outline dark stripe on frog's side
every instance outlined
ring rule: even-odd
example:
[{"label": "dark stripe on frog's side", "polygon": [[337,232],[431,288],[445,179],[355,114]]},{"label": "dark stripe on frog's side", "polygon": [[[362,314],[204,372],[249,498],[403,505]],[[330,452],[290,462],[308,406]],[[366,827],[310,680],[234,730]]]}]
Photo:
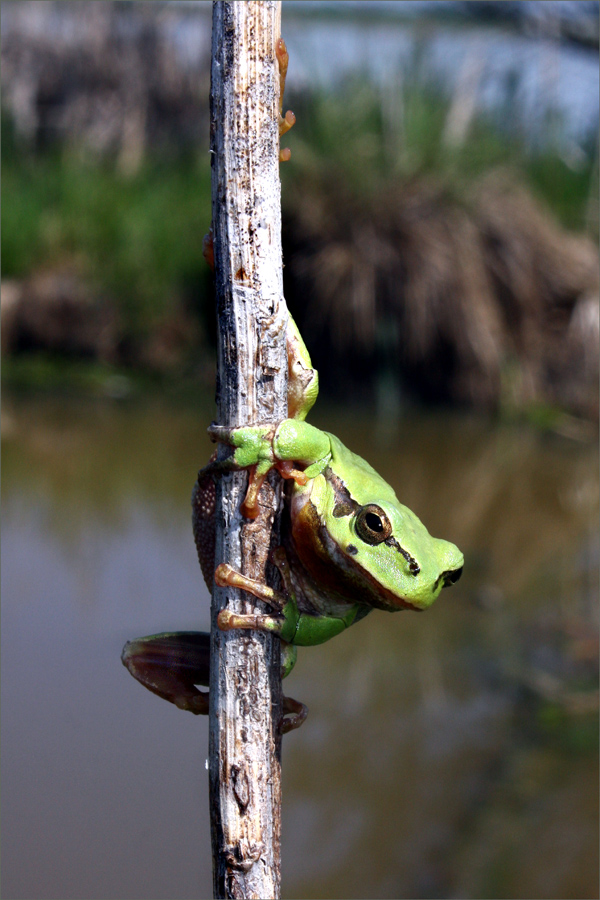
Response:
[{"label": "dark stripe on frog's side", "polygon": [[[335,496],[335,503],[332,511],[332,515],[337,518],[353,515],[360,509],[360,505],[352,497],[346,486],[340,478],[328,467],[324,473],[327,481],[333,488]],[[404,549],[392,534],[385,540],[385,544],[398,550],[409,564],[409,570],[412,576],[417,576],[421,570],[417,561],[409,552]],[[346,550],[354,555],[358,551],[350,544]]]},{"label": "dark stripe on frog's side", "polygon": [[325,471],[324,475],[328,483],[332,486],[335,496],[335,503],[332,512],[333,517],[339,518],[354,514],[360,507],[358,503],[352,498],[347,488],[341,479],[328,467]]},{"label": "dark stripe on frog's side", "polygon": [[307,500],[294,518],[292,530],[293,549],[300,562],[321,593],[348,602],[393,611],[400,608],[417,609],[414,605],[400,598],[392,592],[387,590],[367,571],[355,560],[340,549],[330,537],[326,527],[322,525],[318,512],[310,500]]}]

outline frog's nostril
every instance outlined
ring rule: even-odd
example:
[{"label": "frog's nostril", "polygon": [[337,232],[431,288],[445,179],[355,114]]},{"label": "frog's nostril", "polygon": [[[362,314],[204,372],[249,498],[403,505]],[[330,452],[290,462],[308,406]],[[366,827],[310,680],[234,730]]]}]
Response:
[{"label": "frog's nostril", "polygon": [[463,571],[462,565],[460,568],[443,573],[442,580],[443,578],[443,587],[448,587],[455,583],[459,580],[461,576]]}]

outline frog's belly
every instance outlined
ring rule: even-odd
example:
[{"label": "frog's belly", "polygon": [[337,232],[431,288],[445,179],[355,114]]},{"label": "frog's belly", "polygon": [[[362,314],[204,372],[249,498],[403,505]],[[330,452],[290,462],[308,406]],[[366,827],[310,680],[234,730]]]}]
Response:
[{"label": "frog's belly", "polygon": [[292,540],[285,540],[284,543],[289,567],[292,586],[300,612],[316,615],[335,617],[344,617],[357,605],[356,601],[339,595],[329,587],[319,585],[304,566],[297,554]]},{"label": "frog's belly", "polygon": [[284,543],[289,564],[292,583],[299,609],[304,612],[336,617],[345,616],[353,607],[365,605],[367,601],[364,592],[353,577],[353,573],[346,570],[345,561],[332,558],[332,549],[314,506],[310,501],[310,493],[306,491],[293,497],[292,515],[284,525]]}]

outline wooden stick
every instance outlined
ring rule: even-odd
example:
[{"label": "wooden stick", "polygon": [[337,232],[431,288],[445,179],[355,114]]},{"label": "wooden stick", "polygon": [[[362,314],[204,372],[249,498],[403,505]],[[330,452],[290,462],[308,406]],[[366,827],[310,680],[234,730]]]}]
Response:
[{"label": "wooden stick", "polygon": [[[275,52],[280,33],[280,1],[214,2],[211,80],[211,138],[214,253],[218,320],[217,404],[219,425],[237,425],[278,422],[287,415],[286,305],[283,299],[279,159],[279,75]],[[215,621],[222,607],[241,613],[268,611],[264,605],[238,589],[214,587],[212,607],[209,761],[214,896],[218,898],[276,898],[280,896],[281,745],[278,729],[282,711],[279,640],[260,632],[219,632]],[[268,549],[279,544],[273,527],[281,494],[278,479],[265,483],[260,496],[260,514],[253,523],[241,518],[240,510],[247,484],[247,473],[236,473],[220,478],[217,502],[216,565],[224,561],[251,578],[269,581]]]}]

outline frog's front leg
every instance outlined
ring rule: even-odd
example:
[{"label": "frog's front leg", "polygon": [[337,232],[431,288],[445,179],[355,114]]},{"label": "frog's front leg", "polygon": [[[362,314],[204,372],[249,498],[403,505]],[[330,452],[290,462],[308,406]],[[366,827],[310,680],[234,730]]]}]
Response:
[{"label": "frog's front leg", "polygon": [[330,462],[332,454],[329,435],[301,420],[288,418],[279,423],[278,427],[268,425],[233,427],[220,426],[213,423],[207,431],[213,440],[226,443],[235,448],[233,456],[216,464],[221,469],[249,469],[249,487],[241,511],[248,518],[256,518],[258,511],[257,499],[260,489],[269,471],[275,468],[284,479],[291,479],[302,486],[322,472]]}]

